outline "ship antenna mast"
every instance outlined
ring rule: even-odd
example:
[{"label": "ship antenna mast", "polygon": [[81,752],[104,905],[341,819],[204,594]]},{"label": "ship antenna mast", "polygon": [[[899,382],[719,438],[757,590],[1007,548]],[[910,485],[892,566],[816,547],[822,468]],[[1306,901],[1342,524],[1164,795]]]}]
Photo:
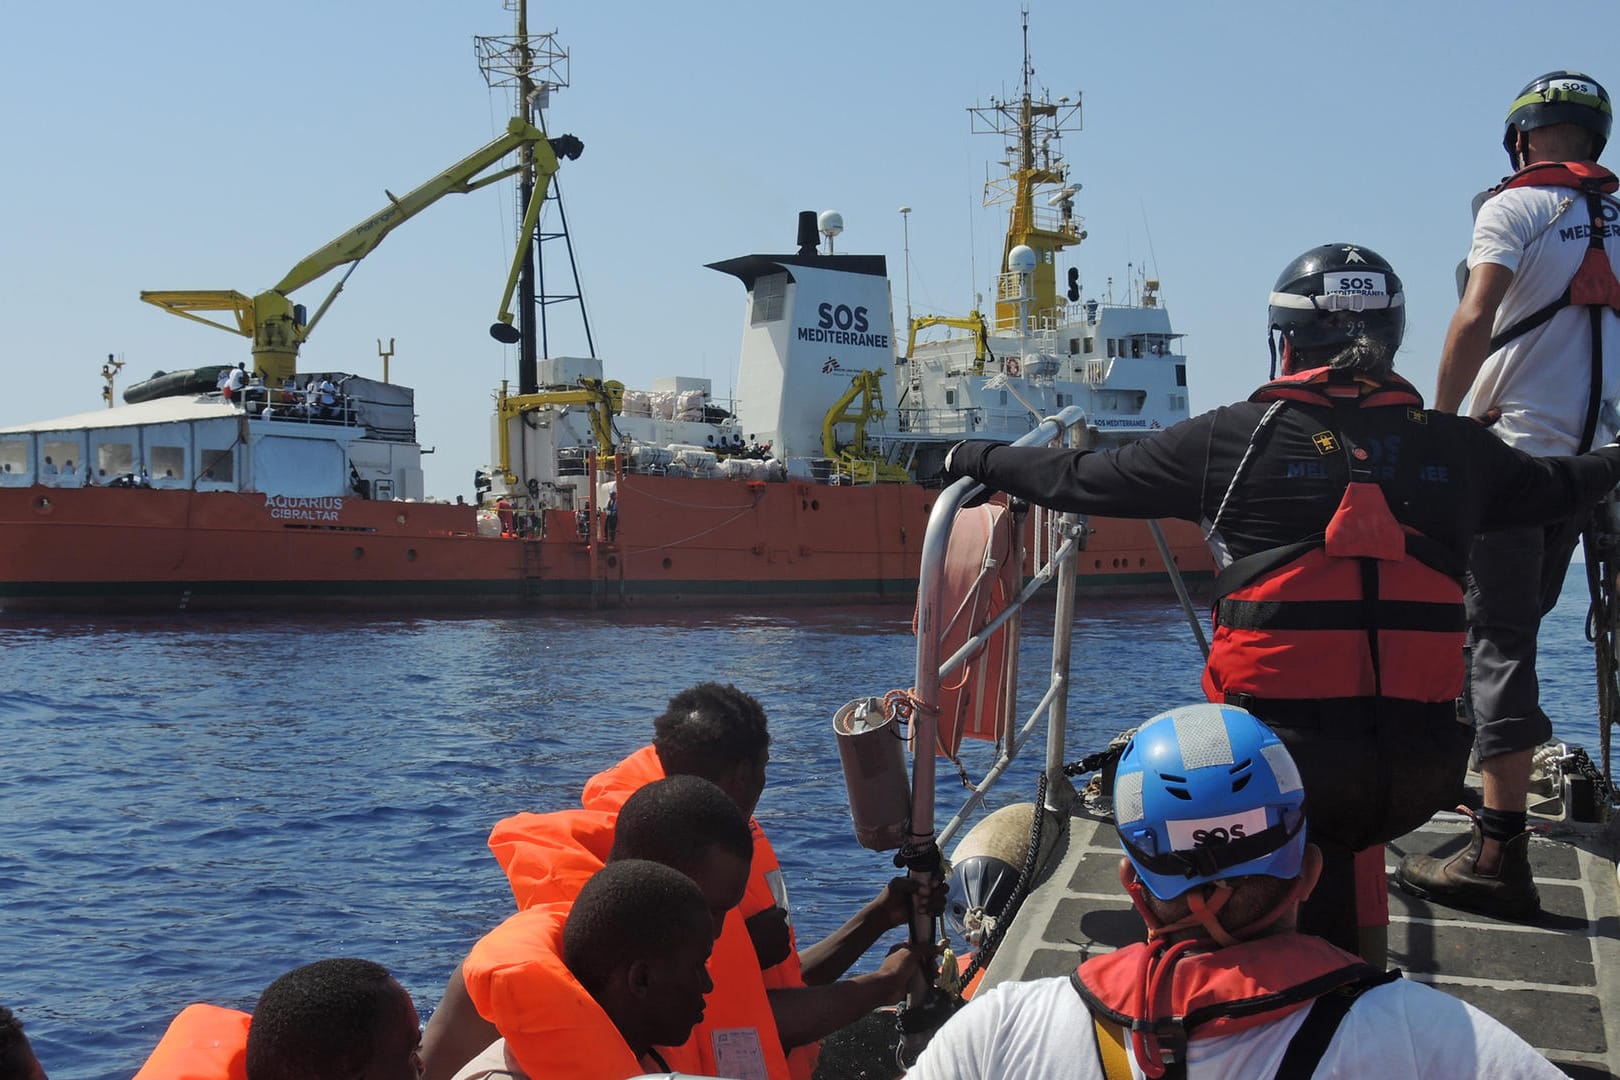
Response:
[{"label": "ship antenna mast", "polygon": [[[1029,45],[1029,9],[1022,8],[1023,56],[1021,74],[1021,93],[1016,102],[992,98],[988,105],[969,107],[974,134],[995,134],[1004,139],[1006,175],[991,178],[985,185],[984,206],[1009,205],[1009,216],[999,274],[996,309],[997,328],[1021,327],[1021,305],[1028,303],[1028,315],[1044,325],[1061,317],[1065,308],[1056,291],[1055,256],[1064,249],[1078,245],[1086,235],[1073,208],[1073,198],[1081,186],[1070,181],[1060,142],[1066,128],[1080,129],[1081,95],[1051,99],[1047,91],[1036,84]],[[1013,249],[1023,245],[1036,255],[1035,267],[1027,282],[1010,267]],[[1046,204],[1037,211],[1035,200],[1038,188],[1046,193]]]},{"label": "ship antenna mast", "polygon": [[[553,176],[545,199],[556,204],[559,221],[555,232],[537,224],[519,271],[519,393],[527,394],[538,392],[538,356],[550,355],[548,309],[556,303],[577,303],[588,354],[594,358],[596,354],[558,180]],[[544,112],[552,91],[569,86],[569,53],[558,43],[555,31],[530,36],[527,27],[528,0],[503,0],[503,7],[515,13],[515,33],[511,37],[479,36],[474,39],[480,69],[489,88],[513,88],[519,117],[544,129]],[[547,292],[544,243],[561,239],[564,245],[573,292]],[[517,195],[520,220],[534,189],[534,171],[529,147],[522,150],[520,179]]]},{"label": "ship antenna mast", "polygon": [[105,384],[101,393],[106,405],[110,410],[115,404],[115,380],[119,371],[126,365],[124,360],[115,358],[114,354],[108,354],[107,360],[100,372]]}]

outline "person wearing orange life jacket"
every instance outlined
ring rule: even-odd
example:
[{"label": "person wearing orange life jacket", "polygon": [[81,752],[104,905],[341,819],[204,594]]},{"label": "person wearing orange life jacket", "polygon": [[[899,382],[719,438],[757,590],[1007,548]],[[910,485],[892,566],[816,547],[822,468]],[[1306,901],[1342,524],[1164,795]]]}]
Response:
[{"label": "person wearing orange life jacket", "polygon": [[684,1068],[665,1058],[660,1045],[681,1044],[704,1015],[704,997],[712,987],[706,967],[714,935],[708,905],[696,883],[678,870],[646,860],[619,858],[592,876],[572,903],[544,904],[514,915],[524,940],[508,964],[494,963],[467,983],[479,1007],[501,1017],[502,1042],[472,1061],[458,1076],[616,1080]]},{"label": "person wearing orange life jacket", "polygon": [[[750,818],[755,842],[754,864],[742,908],[770,994],[772,1007],[794,1080],[808,1080],[813,1073],[820,1039],[878,1008],[903,999],[913,979],[922,977],[928,962],[907,947],[892,952],[877,971],[842,979],[847,970],[887,931],[909,923],[914,910],[943,911],[944,890],[920,890],[907,878],[893,878],[877,896],[824,941],[799,950],[788,918],[786,889],[775,852],[763,829]],[[697,774],[719,785],[751,817],[764,790],[770,741],[765,712],[754,698],[734,686],[706,682],[675,695],[655,722],[655,742],[586,782],[581,801],[586,808],[611,809],[639,787],[666,775]]]},{"label": "person wearing orange life jacket", "polygon": [[1310,826],[1300,772],[1275,733],[1234,705],[1198,704],[1163,712],[1139,728],[1118,761],[1113,792],[1120,846],[1120,880],[1147,926],[1147,940],[1086,960],[1071,975],[998,985],[976,996],[937,1032],[907,1075],[908,1080],[1109,1080],[1121,1077],[1309,1077],[1314,1075],[1459,1080],[1477,1077],[1554,1078],[1563,1074],[1505,1026],[1455,997],[1362,962],[1355,955],[1296,929],[1300,901],[1318,881],[1322,856],[1306,839]]},{"label": "person wearing orange life jacket", "polygon": [[[788,1071],[749,936],[736,909],[749,874],[753,843],[744,816],[732,800],[712,783],[690,775],[657,781],[637,791],[616,815],[584,810],[525,816],[527,843],[515,849],[528,854],[539,848],[550,852],[552,864],[520,885],[515,874],[514,890],[523,900],[520,911],[482,938],[454,974],[423,1038],[428,1080],[448,1077],[499,1035],[507,1036],[506,1052],[538,1078],[557,1062],[536,1055],[532,1042],[522,1039],[527,1021],[527,985],[537,979],[543,988],[552,978],[544,964],[546,934],[574,898],[580,881],[602,866],[602,836],[612,834],[605,854],[608,864],[633,858],[654,861],[688,874],[704,894],[716,940],[708,965],[713,988],[706,998],[704,1016],[683,1045],[657,1048],[662,1060],[680,1071],[745,1080],[784,1080]],[[491,841],[499,858],[508,849]]]},{"label": "person wearing orange life jacket", "polygon": [[[1555,71],[1531,80],[1509,107],[1503,143],[1515,172],[1477,204],[1465,286],[1444,343],[1435,398],[1436,410],[1456,412],[1464,402],[1504,443],[1537,456],[1579,452],[1615,438],[1620,396],[1620,179],[1597,163],[1612,128],[1610,96],[1596,80],[1579,72]],[[1535,649],[1539,625],[1558,599],[1587,511],[1582,508],[1561,522],[1478,537],[1470,553],[1467,603],[1472,647],[1471,695],[1478,728],[1477,750],[1485,795],[1469,847],[1448,860],[1417,854],[1403,858],[1394,879],[1406,891],[1451,906],[1509,919],[1532,919],[1541,909],[1528,858],[1527,799],[1533,750],[1552,735],[1552,724],[1540,706]]]},{"label": "person wearing orange life jacket", "polygon": [[[1324,850],[1323,882],[1301,912],[1302,928],[1382,963],[1381,930],[1386,904],[1380,846],[1458,802],[1472,734],[1453,704],[1463,685],[1462,567],[1475,533],[1556,520],[1592,503],[1620,479],[1620,446],[1577,457],[1536,458],[1512,449],[1474,421],[1426,411],[1417,392],[1392,369],[1406,319],[1400,277],[1382,256],[1357,244],[1314,247],[1288,263],[1270,294],[1268,339],[1283,371],[1247,400],[1188,420],[1117,449],[1092,452],[965,441],[948,454],[946,471],[1055,509],[1126,517],[1174,517],[1203,522],[1220,570],[1204,688],[1211,700],[1239,703],[1276,729],[1306,776],[1315,842]],[[1363,891],[1373,910],[1357,915],[1356,858],[1373,886]]]},{"label": "person wearing orange life jacket", "polygon": [[409,994],[381,965],[362,959],[340,958],[306,964],[277,978],[263,991],[252,1014],[205,1004],[190,1005],[177,1016],[134,1080],[354,1080],[422,1080],[422,1063],[418,1052],[420,1019]]}]

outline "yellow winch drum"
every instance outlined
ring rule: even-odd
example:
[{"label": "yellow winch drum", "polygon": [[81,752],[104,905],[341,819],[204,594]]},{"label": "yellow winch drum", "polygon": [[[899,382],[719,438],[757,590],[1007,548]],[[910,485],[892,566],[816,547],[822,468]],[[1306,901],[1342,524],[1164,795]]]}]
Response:
[{"label": "yellow winch drum", "polygon": [[905,739],[886,712],[881,698],[858,698],[836,711],[833,722],[856,838],[863,847],[876,851],[896,850],[904,843],[910,816],[910,793],[904,747]]}]

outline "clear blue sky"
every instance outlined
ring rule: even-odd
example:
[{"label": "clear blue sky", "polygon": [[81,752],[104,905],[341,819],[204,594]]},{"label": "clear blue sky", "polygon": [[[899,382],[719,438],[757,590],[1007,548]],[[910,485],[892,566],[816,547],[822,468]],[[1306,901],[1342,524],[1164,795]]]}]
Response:
[{"label": "clear blue sky", "polygon": [[[506,94],[488,92],[473,60],[473,35],[509,33],[512,19],[497,0],[290,0],[271,6],[223,0],[11,4],[0,52],[6,166],[0,170],[7,336],[0,348],[0,425],[99,407],[99,366],[109,352],[128,361],[120,387],[151,372],[248,358],[246,340],[175,319],[137,300],[141,288],[265,289],[302,257],[411,188],[491,139],[511,112]],[[1359,5],[1173,0],[1142,4],[1032,1],[1032,52],[1039,79],[1056,94],[1084,91],[1084,130],[1065,141],[1090,239],[1069,255],[1093,295],[1143,263],[1163,281],[1163,298],[1186,342],[1195,411],[1241,397],[1265,376],[1265,293],[1284,262],[1315,243],[1354,240],[1388,256],[1406,282],[1411,322],[1399,363],[1427,395],[1455,295],[1453,269],[1467,247],[1470,196],[1507,172],[1499,144],[1505,107],[1526,80],[1550,68],[1581,68],[1620,90],[1609,44],[1620,8],[1600,0],[1585,18],[1549,18],[1527,3],[1366,0]],[[1003,155],[996,138],[971,135],[965,107],[1016,89],[1021,53],[1017,2],[632,4],[532,4],[531,30],[556,30],[571,54],[571,86],[554,97],[548,126],[582,137],[586,155],[565,165],[562,187],[598,349],[610,376],[641,387],[660,374],[708,375],[723,395],[735,379],[742,287],[702,264],[751,252],[791,251],[796,210],[838,208],[847,222],[838,250],[889,256],[897,317],[904,317],[901,205],[910,205],[911,301],[916,312],[964,313],[996,268],[1004,213],[979,208],[986,163]],[[396,338],[393,379],[416,387],[430,494],[470,493],[472,468],[488,459],[489,398],[502,377],[514,377],[515,353],[488,338],[510,256],[513,203],[506,189],[450,197],[399,229],[362,265],[303,351],[302,368],[380,374],[375,339]],[[583,352],[575,320],[558,315],[552,353]],[[313,308],[328,287],[318,282],[295,295]]]}]

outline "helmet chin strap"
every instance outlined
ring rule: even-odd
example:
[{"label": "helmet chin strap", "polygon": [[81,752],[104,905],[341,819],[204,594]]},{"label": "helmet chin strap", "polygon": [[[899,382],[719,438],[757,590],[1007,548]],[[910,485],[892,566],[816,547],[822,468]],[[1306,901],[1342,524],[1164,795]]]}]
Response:
[{"label": "helmet chin strap", "polygon": [[[1303,899],[1314,882],[1306,882],[1309,875],[1301,874],[1275,905],[1251,923],[1229,930],[1219,922],[1218,915],[1232,897],[1232,887],[1224,880],[1202,884],[1185,894],[1190,914],[1171,923],[1161,923],[1147,903],[1145,886],[1127,860],[1121,860],[1120,879],[1148,928],[1149,946],[1143,953],[1139,983],[1142,995],[1138,1014],[1143,1022],[1131,1028],[1132,1051],[1145,1076],[1155,1080],[1164,1076],[1166,1071],[1158,1036],[1153,1030],[1159,1017],[1156,1003],[1164,986],[1172,982],[1172,971],[1181,957],[1192,951],[1208,951],[1211,942],[1223,948],[1260,935]],[[1198,926],[1203,933],[1172,943],[1169,936]]]}]

